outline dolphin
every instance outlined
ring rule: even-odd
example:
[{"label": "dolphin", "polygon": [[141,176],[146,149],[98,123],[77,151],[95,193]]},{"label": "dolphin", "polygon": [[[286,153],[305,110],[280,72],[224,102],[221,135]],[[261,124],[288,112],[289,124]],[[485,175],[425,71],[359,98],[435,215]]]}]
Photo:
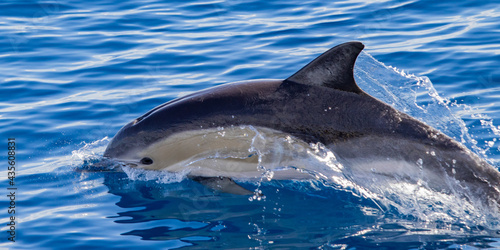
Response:
[{"label": "dolphin", "polygon": [[[285,80],[255,80],[230,83],[199,91],[160,105],[127,124],[116,134],[105,150],[103,156],[137,168],[181,172],[188,166],[192,166],[189,175],[192,179],[215,189],[237,194],[248,194],[252,193],[234,182],[234,178],[257,177],[262,174],[257,167],[261,159],[248,151],[257,133],[270,134],[293,141],[292,145],[306,146],[312,143],[319,143],[327,147],[347,170],[354,173],[373,172],[389,176],[395,172],[406,181],[412,182],[425,181],[434,190],[451,193],[461,190],[468,199],[482,199],[499,204],[500,192],[498,185],[500,178],[499,171],[461,144],[443,133],[371,96],[358,87],[354,78],[353,71],[356,59],[365,46],[359,42],[348,42],[331,48]],[[293,169],[278,171],[282,179],[305,178],[305,173]],[[294,157],[291,153],[282,165],[292,164]],[[217,154],[222,157],[211,157]]]}]

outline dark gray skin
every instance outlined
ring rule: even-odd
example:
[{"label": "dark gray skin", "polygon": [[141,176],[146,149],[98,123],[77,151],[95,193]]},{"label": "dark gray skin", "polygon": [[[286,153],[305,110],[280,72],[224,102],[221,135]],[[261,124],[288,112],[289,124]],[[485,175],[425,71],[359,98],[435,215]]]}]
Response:
[{"label": "dark gray skin", "polygon": [[[126,125],[116,135],[106,149],[103,157],[120,159],[134,149],[144,147],[178,132],[238,125],[249,125],[269,128],[290,134],[307,142],[323,144],[334,151],[339,161],[349,165],[349,160],[359,157],[369,157],[388,158],[415,163],[428,152],[432,151],[438,154],[434,157],[427,157],[424,161],[424,168],[434,168],[439,179],[442,175],[453,176],[462,185],[473,192],[466,196],[475,195],[497,202],[500,197],[498,187],[500,175],[497,170],[459,143],[435,129],[397,110],[365,93],[356,85],[353,75],[354,62],[364,46],[358,42],[351,42],[336,46],[320,56],[293,75],[285,80],[267,80],[232,83],[208,89],[162,104]],[[377,147],[377,138],[382,138],[385,142],[393,140],[395,145]],[[408,149],[398,148],[413,145]],[[360,148],[353,151],[353,147]]]}]

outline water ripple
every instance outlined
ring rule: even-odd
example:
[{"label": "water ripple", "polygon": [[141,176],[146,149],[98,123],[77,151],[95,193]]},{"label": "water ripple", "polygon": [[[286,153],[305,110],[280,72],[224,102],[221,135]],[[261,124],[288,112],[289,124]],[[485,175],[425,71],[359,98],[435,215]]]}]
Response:
[{"label": "water ripple", "polygon": [[[458,2],[423,0],[343,1],[289,1],[285,2],[248,0],[180,1],[147,0],[119,2],[100,1],[84,2],[41,1],[37,2],[3,1],[0,5],[0,133],[19,140],[20,177],[24,194],[22,223],[18,232],[24,238],[13,245],[0,242],[0,247],[15,247],[20,249],[101,247],[105,245],[126,249],[136,246],[152,248],[194,246],[202,248],[237,246],[247,248],[287,247],[291,246],[356,248],[388,246],[413,247],[460,247],[477,244],[498,246],[498,242],[489,242],[465,235],[481,235],[484,231],[474,231],[466,225],[451,225],[442,232],[438,221],[423,226],[410,219],[409,225],[394,219],[397,215],[385,216],[369,201],[324,187],[307,189],[303,183],[271,184],[262,188],[274,198],[259,202],[230,196],[213,196],[196,184],[186,181],[168,186],[148,181],[132,181],[121,175],[78,174],[68,170],[75,165],[84,165],[103,152],[103,144],[90,149],[89,157],[76,160],[71,158],[71,153],[103,138],[110,138],[126,123],[159,104],[201,89],[229,82],[251,79],[288,77],[316,56],[334,45],[351,40],[361,40],[366,46],[366,52],[356,66],[357,78],[365,90],[456,137],[500,167],[500,74],[497,69],[500,58],[500,8],[497,1],[466,1]],[[136,216],[128,223],[117,223],[114,219],[128,215]],[[140,215],[149,218],[158,217],[148,224],[139,221]],[[421,79],[419,87],[401,79]],[[385,67],[375,63],[375,59],[393,67]],[[202,225],[198,227],[181,226],[187,223]],[[296,206],[298,200],[309,207]]]}]

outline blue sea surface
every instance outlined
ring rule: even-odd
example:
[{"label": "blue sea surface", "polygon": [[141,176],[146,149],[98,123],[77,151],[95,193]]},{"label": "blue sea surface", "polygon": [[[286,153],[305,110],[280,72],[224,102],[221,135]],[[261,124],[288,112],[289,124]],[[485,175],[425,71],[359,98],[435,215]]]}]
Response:
[{"label": "blue sea surface", "polygon": [[[328,249],[463,249],[500,248],[500,220],[498,211],[476,210],[453,200],[424,205],[411,194],[385,197],[387,204],[344,188],[319,181],[241,181],[245,188],[262,191],[264,198],[217,193],[189,179],[164,173],[132,170],[96,172],[82,170],[99,162],[109,141],[122,126],[158,105],[173,99],[205,88],[236,81],[267,78],[285,79],[327,49],[346,41],[362,41],[366,48],[356,63],[355,76],[361,88],[372,95],[455,138],[499,169],[500,164],[500,6],[498,1],[440,1],[418,0],[344,1],[258,1],[254,0],[174,1],[145,0],[119,1],[29,1],[8,0],[0,2],[0,138],[1,228],[0,247],[6,249],[86,249],[90,248],[129,249],[140,247],[166,249],[189,248],[265,249],[269,248]],[[15,138],[15,178],[8,179],[8,138]],[[8,212],[11,204],[9,187],[15,189],[15,215]],[[9,241],[11,216],[15,216],[15,242]]]}]

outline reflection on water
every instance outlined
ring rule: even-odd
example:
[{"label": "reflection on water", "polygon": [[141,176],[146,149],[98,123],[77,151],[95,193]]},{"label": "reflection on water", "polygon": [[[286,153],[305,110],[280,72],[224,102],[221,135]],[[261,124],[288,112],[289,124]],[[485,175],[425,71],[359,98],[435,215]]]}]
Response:
[{"label": "reflection on water", "polygon": [[[136,235],[145,240],[159,240],[185,242],[196,244],[204,240],[204,246],[244,246],[239,244],[249,244],[248,247],[278,243],[282,246],[295,243],[311,241],[311,246],[315,246],[320,242],[327,242],[337,238],[346,233],[353,234],[363,228],[370,228],[377,219],[378,213],[369,201],[364,201],[365,206],[359,207],[360,199],[345,192],[330,189],[322,190],[315,182],[306,187],[301,182],[287,181],[266,183],[260,187],[266,198],[259,201],[250,201],[248,196],[243,196],[214,192],[191,180],[185,180],[180,183],[164,184],[153,181],[132,181],[124,173],[105,173],[104,184],[109,188],[109,192],[120,197],[120,201],[116,205],[127,210],[111,217],[117,223],[136,223],[138,229],[123,233],[123,235]],[[256,188],[255,183],[240,183],[251,191]],[[319,212],[326,215],[322,218],[313,215]],[[309,193],[305,193],[303,189],[307,189]]]},{"label": "reflection on water", "polygon": [[[423,222],[411,216],[402,216],[392,209],[382,211],[371,201],[356,196],[351,193],[337,190],[317,181],[275,181],[259,183],[239,182],[246,188],[253,190],[257,188],[265,194],[265,199],[250,201],[249,196],[244,196],[213,192],[196,182],[186,179],[179,183],[160,183],[154,180],[145,181],[131,180],[123,172],[104,173],[104,184],[109,188],[108,192],[121,198],[115,205],[126,210],[110,217],[115,223],[133,225],[133,230],[125,231],[120,234],[137,236],[144,240],[164,241],[171,247],[197,245],[205,248],[237,246],[241,247],[276,246],[284,247],[291,246],[311,247],[324,246],[363,246],[370,247],[381,246],[401,248],[429,246],[436,247],[444,247],[471,242],[475,244],[488,246],[492,232],[488,232],[483,228],[470,228],[465,225],[452,225],[441,222]],[[314,216],[320,212],[322,217]]]}]

